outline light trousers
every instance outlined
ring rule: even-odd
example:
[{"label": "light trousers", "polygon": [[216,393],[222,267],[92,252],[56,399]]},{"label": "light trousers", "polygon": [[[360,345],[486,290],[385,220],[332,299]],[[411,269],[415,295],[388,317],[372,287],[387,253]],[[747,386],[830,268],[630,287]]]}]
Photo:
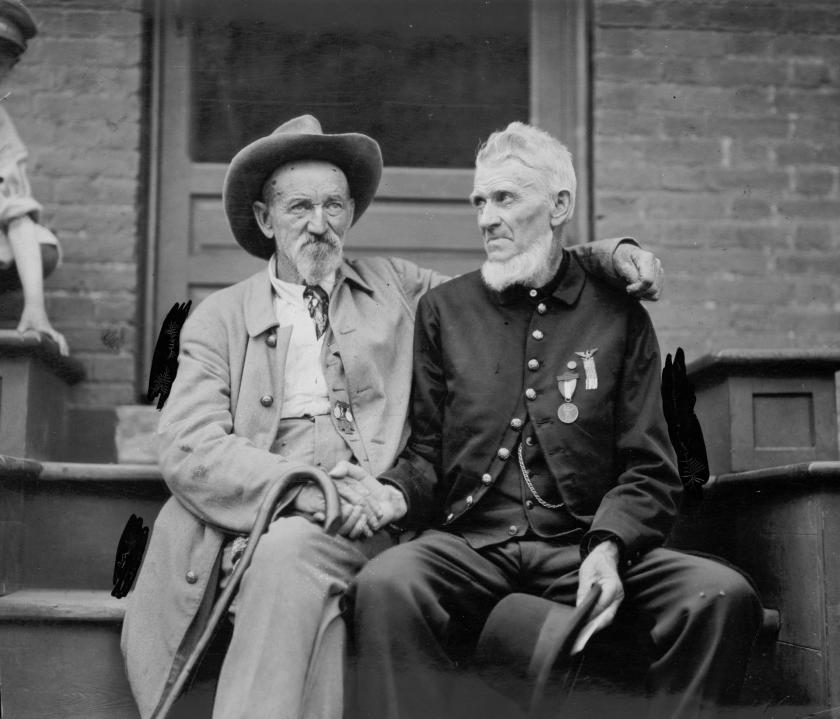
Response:
[{"label": "light trousers", "polygon": [[[275,520],[261,540],[241,584],[231,610],[234,626],[233,635],[219,677],[213,719],[341,719],[343,706],[344,668],[346,644],[346,631],[342,613],[342,598],[350,581],[372,555],[391,545],[390,537],[382,532],[367,541],[354,541],[326,535],[321,527],[302,517],[291,516]],[[225,556],[221,572],[230,575],[229,560]]]}]

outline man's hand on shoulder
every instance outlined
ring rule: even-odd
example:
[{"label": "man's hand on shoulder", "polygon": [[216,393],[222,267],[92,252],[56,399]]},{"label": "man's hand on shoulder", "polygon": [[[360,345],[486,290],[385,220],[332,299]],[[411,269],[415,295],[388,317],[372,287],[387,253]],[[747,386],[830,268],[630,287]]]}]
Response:
[{"label": "man's hand on shoulder", "polygon": [[613,253],[613,263],[616,274],[627,283],[626,291],[635,298],[654,301],[658,299],[662,291],[664,282],[664,273],[660,260],[652,253],[629,241],[622,241],[616,247]]}]

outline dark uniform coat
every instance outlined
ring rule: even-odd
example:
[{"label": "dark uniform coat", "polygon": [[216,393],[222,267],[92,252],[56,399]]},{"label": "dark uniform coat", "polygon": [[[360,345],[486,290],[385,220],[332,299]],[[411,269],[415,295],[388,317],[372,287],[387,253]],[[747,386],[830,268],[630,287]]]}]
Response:
[{"label": "dark uniform coat", "polygon": [[[405,491],[409,508],[406,523],[443,525],[457,532],[459,526],[468,526],[471,513],[481,512],[483,496],[490,492],[508,463],[517,462],[516,447],[528,418],[565,507],[587,532],[584,542],[595,532],[618,536],[628,558],[663,542],[676,515],[681,485],[662,412],[660,394],[660,356],[654,331],[646,311],[623,293],[586,274],[576,259],[566,252],[562,278],[548,297],[539,297],[537,291],[516,287],[498,294],[485,286],[478,271],[439,286],[420,299],[416,324],[412,439],[396,468],[382,475]],[[577,375],[571,402],[579,409],[576,421],[563,423],[557,413],[564,401],[558,382]],[[507,529],[511,535],[525,534],[527,524]]]}]

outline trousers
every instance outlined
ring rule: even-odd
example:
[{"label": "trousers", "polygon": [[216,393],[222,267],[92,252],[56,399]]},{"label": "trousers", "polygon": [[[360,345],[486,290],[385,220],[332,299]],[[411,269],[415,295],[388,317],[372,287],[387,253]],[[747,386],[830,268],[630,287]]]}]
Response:
[{"label": "trousers", "polygon": [[[229,610],[234,630],[220,673],[212,719],[338,719],[342,716],[346,630],[342,614],[342,598],[351,579],[370,557],[393,543],[384,531],[362,542],[325,534],[321,526],[295,515],[276,518],[261,539]],[[276,443],[276,450],[291,458],[329,470],[338,460],[352,457],[346,444],[333,428],[327,416],[304,420],[283,420]],[[222,552],[221,586],[227,582],[233,569],[230,543]]]},{"label": "trousers", "polygon": [[[488,614],[499,600],[511,592],[526,592],[574,605],[580,559],[579,546],[535,539],[516,539],[477,550],[456,534],[429,529],[414,541],[397,546],[377,556],[358,574],[351,590],[357,650],[355,669],[356,716],[366,719],[405,719],[452,716],[453,692],[464,658],[469,654]],[[761,621],[761,606],[748,581],[736,570],[709,559],[657,547],[623,573],[625,598],[615,622],[635,621],[648,636],[652,657],[642,711],[623,712],[623,716],[684,719],[715,716],[718,708],[735,702]]]}]

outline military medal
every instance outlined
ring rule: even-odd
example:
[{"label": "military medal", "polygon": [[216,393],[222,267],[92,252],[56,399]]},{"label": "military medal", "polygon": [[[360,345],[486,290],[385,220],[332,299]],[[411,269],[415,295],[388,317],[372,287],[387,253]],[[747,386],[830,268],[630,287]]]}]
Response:
[{"label": "military medal", "polygon": [[570,424],[576,421],[579,415],[579,411],[576,405],[570,402],[564,402],[558,409],[558,417],[563,423]]},{"label": "military medal", "polygon": [[352,432],[353,428],[354,418],[349,404],[345,403],[341,401],[337,401],[333,408],[333,415],[340,431],[345,432]]},{"label": "military medal", "polygon": [[598,379],[594,360],[594,356],[598,349],[598,347],[580,352],[574,353],[583,360],[583,364],[585,375],[585,390],[592,390],[598,388]]},{"label": "military medal", "polygon": [[564,402],[559,407],[557,411],[557,416],[563,423],[570,424],[576,421],[579,415],[579,410],[572,400],[579,376],[576,372],[569,371],[557,377],[558,388],[563,398]]}]

